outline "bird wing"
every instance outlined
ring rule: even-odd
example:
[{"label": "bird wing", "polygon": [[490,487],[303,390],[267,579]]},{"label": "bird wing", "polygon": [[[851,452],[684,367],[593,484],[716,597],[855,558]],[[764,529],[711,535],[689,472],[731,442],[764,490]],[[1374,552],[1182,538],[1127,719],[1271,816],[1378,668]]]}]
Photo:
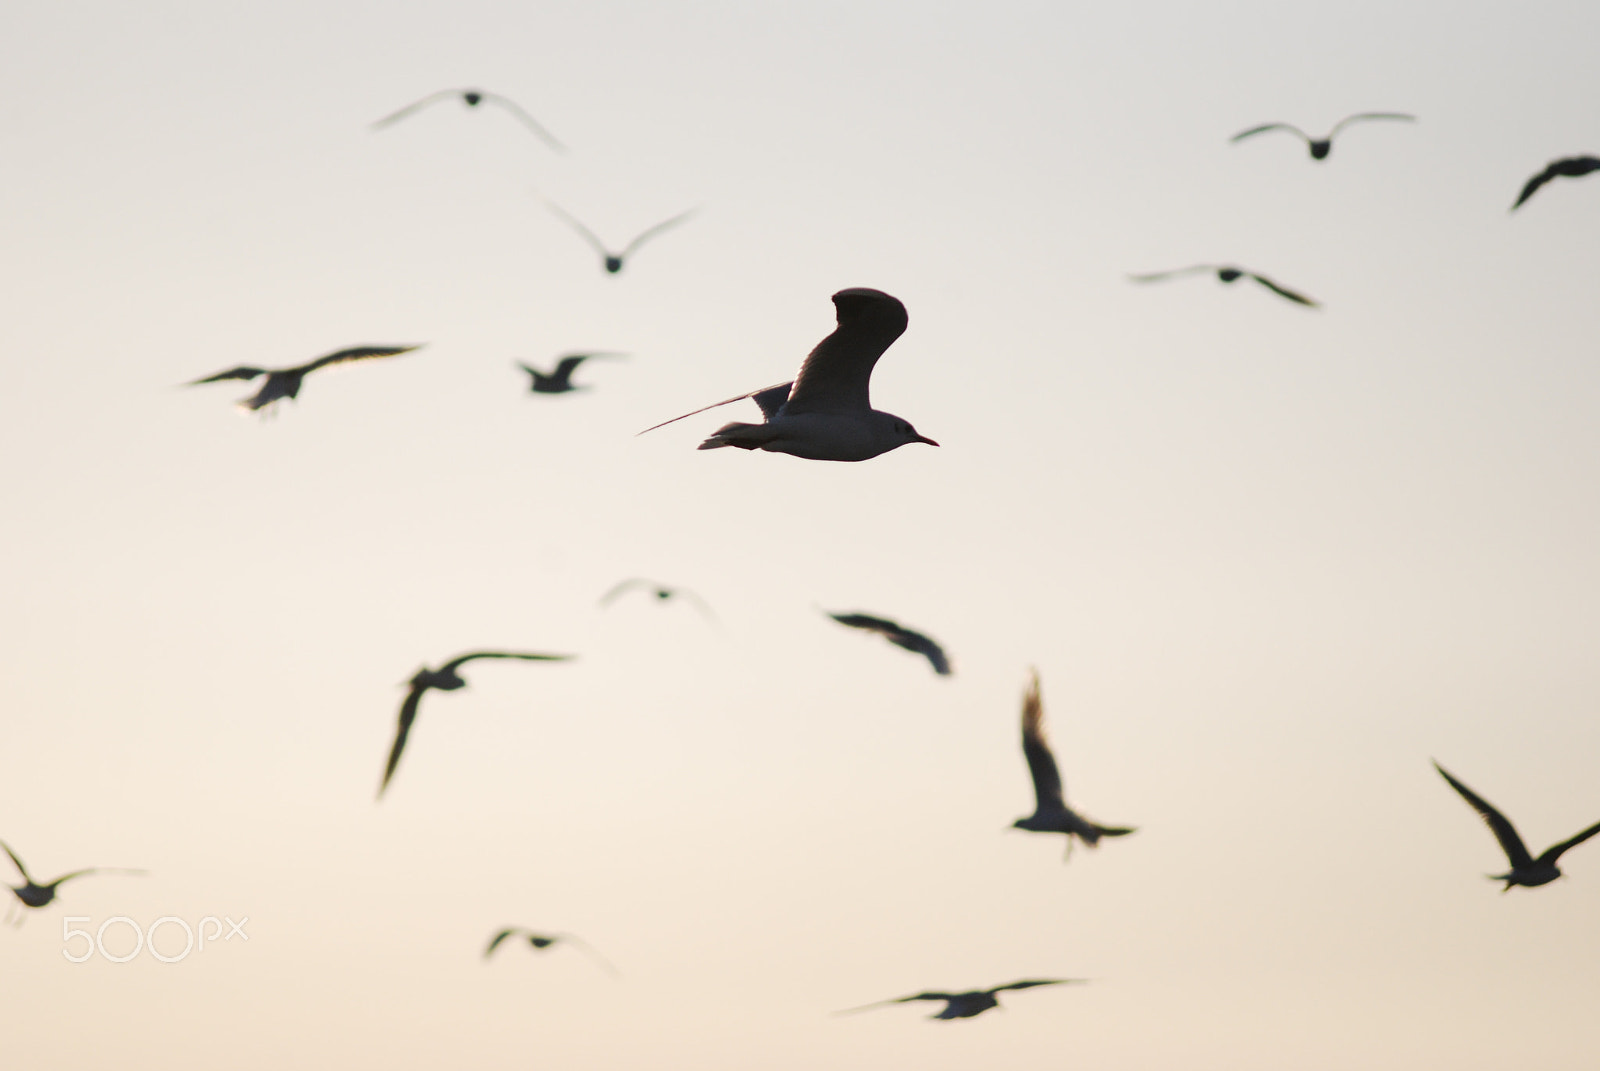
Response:
[{"label": "bird wing", "polygon": [[460,95],[462,91],[455,89],[444,89],[428,95],[372,123],[371,129],[376,130],[387,126],[420,110],[437,101],[451,96]]},{"label": "bird wing", "polygon": [[1600,823],[1596,823],[1573,837],[1546,850],[1540,858],[1541,862],[1555,863],[1566,851],[1582,843],[1600,832]]},{"label": "bird wing", "polygon": [[1162,272],[1138,274],[1131,274],[1127,276],[1131,281],[1142,282],[1148,282],[1159,281],[1178,276],[1204,271],[1211,271],[1216,269],[1216,265],[1204,264],[1197,264],[1183,268]]},{"label": "bird wing", "polygon": [[905,330],[909,320],[903,304],[892,296],[875,290],[855,288],[833,294],[838,326],[809,353],[796,377],[783,410],[788,413],[870,410],[869,382],[876,361]]},{"label": "bird wing", "polygon": [[1416,121],[1416,116],[1405,113],[1373,112],[1369,113],[1357,113],[1340,120],[1330,131],[1328,135],[1329,140],[1336,136],[1344,127],[1354,122],[1368,120],[1391,120]]},{"label": "bird wing", "polygon": [[564,220],[576,231],[603,257],[613,256],[601,240],[586,226],[559,206],[547,200],[544,202],[550,210]]},{"label": "bird wing", "polygon": [[206,377],[190,381],[185,385],[195,385],[236,379],[241,380],[252,380],[260,375],[268,374],[268,370],[251,366],[239,366],[232,369]]},{"label": "bird wing", "polygon": [[586,953],[593,959],[605,970],[614,977],[620,978],[620,973],[617,968],[585,941],[572,934],[561,934],[560,939]]},{"label": "bird wing", "polygon": [[[646,429],[636,435],[641,435],[686,418],[724,405],[751,398],[755,399],[762,408],[764,416],[770,418],[782,405],[782,401],[769,411],[768,406],[779,390],[783,391],[783,398],[788,398],[793,381],[760,389],[717,402],[663,422]],[[762,397],[767,395],[767,401],[763,402]]]},{"label": "bird wing", "polygon": [[305,373],[333,364],[364,359],[387,357],[402,354],[421,348],[423,344],[390,346],[385,345],[354,347],[333,352],[318,358],[300,367],[298,371]]},{"label": "bird wing", "polygon": [[1434,766],[1447,781],[1479,814],[1489,827],[1505,852],[1514,869],[1526,868],[1533,864],[1533,859],[1511,823],[1495,808],[1454,777],[1434,760]]},{"label": "bird wing", "polygon": [[574,656],[568,655],[508,652],[482,651],[462,655],[441,666],[440,672],[454,671],[467,662],[482,659],[506,659],[544,661],[553,661],[568,660]]},{"label": "bird wing", "polygon": [[635,251],[643,242],[667,229],[680,223],[695,213],[698,209],[691,209],[655,225],[642,232],[631,240],[617,256],[624,260]]},{"label": "bird wing", "polygon": [[1320,307],[1318,302],[1303,295],[1288,289],[1278,284],[1264,276],[1253,272],[1249,272],[1250,277],[1263,286],[1289,300],[1310,307]]},{"label": "bird wing", "polygon": [[847,1014],[884,1006],[891,1004],[927,1000],[938,1000],[949,1001],[955,999],[959,994],[936,992],[924,992],[918,994],[876,1002],[839,1011],[833,1014]]},{"label": "bird wing", "polygon": [[1289,131],[1308,141],[1312,140],[1300,129],[1290,124],[1276,122],[1261,125],[1243,131],[1231,137],[1229,142],[1237,142],[1246,138],[1265,132],[1279,129]]},{"label": "bird wing", "polygon": [[886,635],[890,642],[902,648],[925,656],[929,661],[936,674],[942,676],[949,676],[952,672],[947,656],[940,646],[929,637],[909,629],[901,628],[894,633]]},{"label": "bird wing", "polygon": [[[105,872],[102,868],[84,868],[61,876],[49,883],[46,887],[53,888],[73,878],[90,874]],[[127,873],[130,871],[119,871],[118,872]],[[136,871],[132,873],[140,873]]]},{"label": "bird wing", "polygon": [[1000,991],[1021,989],[1054,984],[1060,984],[1081,983],[1087,981],[1082,979],[1048,979],[1044,980],[1025,980],[995,987],[986,991],[991,995]]},{"label": "bird wing", "polygon": [[1065,808],[1064,790],[1060,772],[1043,730],[1043,708],[1037,671],[1034,671],[1024,698],[1021,719],[1023,749],[1035,790],[1037,810],[1042,811]]},{"label": "bird wing", "polygon": [[421,696],[428,688],[424,685],[413,683],[399,710],[396,735],[387,762],[378,794],[380,798],[393,776],[405,746],[412,725],[415,720]]},{"label": "bird wing", "polygon": [[484,958],[488,958],[506,939],[522,931],[518,928],[513,927],[502,930],[495,934],[484,951]]},{"label": "bird wing", "polygon": [[609,604],[626,591],[639,586],[652,586],[651,582],[641,578],[630,578],[615,585],[600,598],[600,605],[604,606]]},{"label": "bird wing", "polygon": [[8,857],[12,860],[25,882],[32,884],[32,880],[18,856],[2,841],[0,841],[0,849],[3,849]]},{"label": "bird wing", "polygon": [[764,389],[751,395],[761,410],[764,420],[770,420],[783,406],[787,401],[792,389],[793,381]]},{"label": "bird wing", "polygon": [[1557,177],[1559,161],[1555,161],[1528,180],[1512,207],[1513,211],[1524,203],[1540,188]]},{"label": "bird wing", "polygon": [[495,102],[510,112],[555,151],[566,152],[565,146],[556,139],[523,108],[513,100],[500,94],[489,92],[482,92],[482,99]]}]

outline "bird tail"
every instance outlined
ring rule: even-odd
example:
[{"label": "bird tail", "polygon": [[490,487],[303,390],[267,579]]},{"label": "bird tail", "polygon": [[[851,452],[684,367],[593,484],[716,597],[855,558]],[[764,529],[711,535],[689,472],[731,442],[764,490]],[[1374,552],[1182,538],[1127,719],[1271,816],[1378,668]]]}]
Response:
[{"label": "bird tail", "polygon": [[1091,823],[1096,835],[1096,841],[1101,837],[1115,837],[1127,835],[1136,832],[1136,827],[1109,827],[1097,824]]},{"label": "bird tail", "polygon": [[702,450],[713,449],[730,446],[746,450],[753,450],[761,448],[777,438],[777,432],[768,424],[754,424],[734,422],[726,425],[702,442],[698,448]]}]

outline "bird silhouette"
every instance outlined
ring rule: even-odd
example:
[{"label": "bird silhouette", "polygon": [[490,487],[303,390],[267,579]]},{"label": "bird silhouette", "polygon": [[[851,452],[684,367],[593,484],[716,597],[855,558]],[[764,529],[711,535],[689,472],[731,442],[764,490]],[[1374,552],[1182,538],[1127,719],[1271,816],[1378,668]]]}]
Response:
[{"label": "bird silhouette", "polygon": [[588,227],[557,205],[547,200],[546,205],[554,213],[564,220],[600,254],[605,271],[614,275],[623,269],[626,259],[644,242],[665,230],[678,224],[690,217],[696,210],[692,209],[652,226],[636,236],[619,252],[612,252]]},{"label": "bird silhouette", "polygon": [[925,635],[904,627],[891,620],[862,613],[837,614],[825,611],[835,621],[845,626],[878,633],[891,643],[906,650],[925,656],[936,674],[942,676],[952,676],[952,669],[945,653],[937,643]]},{"label": "bird silhouette", "polygon": [[[30,876],[21,860],[8,845],[0,840],[0,846],[10,858],[23,878],[24,884],[20,886],[8,886],[14,893],[24,908],[39,909],[56,899],[58,886],[74,878],[95,873],[110,873],[134,875],[143,875],[145,871],[120,868],[87,868],[67,873],[48,883],[40,884]],[[23,916],[19,911],[16,916],[16,924],[20,925]]]},{"label": "bird silhouette", "polygon": [[1230,285],[1242,277],[1248,277],[1275,293],[1293,302],[1310,307],[1320,307],[1317,301],[1284,287],[1265,276],[1232,265],[1195,264],[1188,267],[1162,272],[1128,275],[1129,280],[1140,282],[1154,282],[1197,272],[1214,271],[1219,281]]},{"label": "bird silhouette", "polygon": [[421,348],[421,344],[398,346],[367,346],[350,348],[334,352],[301,365],[278,369],[266,369],[250,366],[241,366],[190,382],[186,385],[196,385],[227,380],[252,380],[265,374],[266,380],[256,394],[237,403],[241,408],[256,411],[284,398],[296,398],[304,377],[311,372],[330,365],[353,361],[394,356]]},{"label": "bird silhouette", "polygon": [[1023,750],[1029,769],[1036,797],[1034,814],[1015,820],[1013,827],[1035,832],[1063,833],[1067,838],[1067,855],[1069,859],[1075,837],[1090,847],[1096,847],[1102,837],[1124,836],[1136,831],[1136,827],[1114,827],[1104,826],[1082,816],[1067,805],[1061,776],[1055,759],[1044,734],[1042,701],[1038,673],[1034,670],[1024,696],[1021,720]]},{"label": "bird silhouette", "polygon": [[468,684],[456,671],[467,662],[483,659],[509,659],[535,661],[565,661],[574,656],[527,653],[480,651],[462,655],[433,670],[423,667],[408,682],[409,690],[400,707],[396,734],[378,792],[380,799],[393,777],[416,716],[421,697],[429,689],[448,691],[459,690]]},{"label": "bird silhouette", "polygon": [[643,588],[650,592],[657,601],[664,602],[681,597],[695,605],[709,620],[715,621],[715,616],[706,602],[694,592],[685,588],[667,586],[656,581],[642,578],[631,578],[620,582],[607,591],[600,599],[600,606],[608,606],[623,594],[636,588]]},{"label": "bird silhouette", "polygon": [[746,450],[767,450],[815,460],[863,461],[912,442],[940,445],[921,435],[904,419],[870,408],[869,379],[879,357],[905,330],[909,319],[903,304],[888,294],[868,288],[850,288],[833,294],[838,327],[811,351],[793,382],[748,392],[645,429],[649,431],[718,406],[754,397],[766,418],[762,424],[728,423],[698,446],[703,450],[731,446]]},{"label": "bird silhouette", "polygon": [[1546,168],[1528,180],[1510,211],[1514,211],[1528,200],[1541,187],[1558,177],[1580,177],[1600,169],[1600,158],[1592,156],[1576,156],[1552,161]]},{"label": "bird silhouette", "polygon": [[960,1018],[971,1018],[1000,1005],[995,994],[1007,990],[1016,990],[1055,984],[1083,984],[1085,979],[1047,979],[1018,981],[990,989],[951,993],[929,991],[843,1010],[834,1014],[849,1014],[892,1004],[933,1000],[946,1002],[946,1007],[928,1019],[949,1020]]},{"label": "bird silhouette", "polygon": [[587,386],[571,384],[571,375],[586,359],[619,357],[626,356],[618,353],[599,352],[594,353],[573,353],[564,355],[551,373],[546,373],[520,362],[518,366],[532,377],[530,388],[531,392],[556,394],[589,389]]},{"label": "bird silhouette", "polygon": [[532,948],[542,951],[559,943],[568,944],[584,952],[594,959],[602,968],[615,977],[621,976],[614,966],[589,945],[574,935],[566,933],[539,933],[520,927],[508,927],[495,934],[483,953],[485,959],[489,958],[503,942],[512,937],[521,937],[526,939]]},{"label": "bird silhouette", "polygon": [[1564,853],[1600,832],[1600,823],[1596,823],[1573,837],[1549,848],[1537,858],[1533,857],[1508,819],[1500,812],[1453,776],[1434,760],[1433,765],[1446,780],[1478,813],[1493,833],[1511,863],[1511,871],[1500,875],[1488,875],[1492,880],[1505,881],[1502,893],[1517,885],[1532,887],[1547,884],[1562,876],[1556,862]]},{"label": "bird silhouette", "polygon": [[552,149],[564,153],[565,147],[558,141],[522,107],[514,101],[502,95],[479,89],[443,89],[428,95],[372,123],[371,127],[375,130],[384,128],[439,101],[452,97],[458,97],[470,108],[485,102],[496,104],[508,111]]},{"label": "bird silhouette", "polygon": [[1415,121],[1415,116],[1403,113],[1374,112],[1351,115],[1339,121],[1324,138],[1314,139],[1295,126],[1285,123],[1270,123],[1251,128],[1235,135],[1229,140],[1234,143],[1267,131],[1280,130],[1291,132],[1304,140],[1307,144],[1310,156],[1315,160],[1325,159],[1330,153],[1333,139],[1346,126],[1355,122],[1369,120],[1392,120]]}]

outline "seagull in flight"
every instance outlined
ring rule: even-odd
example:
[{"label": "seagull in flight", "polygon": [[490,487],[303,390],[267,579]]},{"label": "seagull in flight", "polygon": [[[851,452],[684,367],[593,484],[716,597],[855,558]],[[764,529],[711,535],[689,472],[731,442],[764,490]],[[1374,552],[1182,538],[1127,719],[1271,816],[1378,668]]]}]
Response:
[{"label": "seagull in flight", "polygon": [[668,586],[655,581],[642,578],[630,578],[615,585],[600,598],[600,606],[608,606],[623,594],[636,588],[645,588],[657,601],[664,602],[681,597],[694,604],[709,620],[715,621],[715,616],[702,598],[689,589]]},{"label": "seagull in flight", "polygon": [[1478,813],[1489,827],[1509,859],[1511,870],[1505,874],[1488,876],[1493,880],[1505,882],[1502,893],[1517,885],[1532,887],[1547,884],[1562,876],[1556,864],[1564,853],[1600,832],[1600,823],[1595,824],[1567,840],[1549,848],[1537,858],[1533,857],[1512,825],[1499,811],[1450,774],[1434,760],[1435,767],[1446,780]]},{"label": "seagull in flight", "polygon": [[950,1020],[960,1018],[971,1018],[1000,1005],[995,994],[1002,991],[1023,989],[1040,986],[1058,984],[1080,984],[1088,981],[1083,979],[1046,979],[1019,981],[989,989],[954,993],[929,991],[894,999],[876,1002],[842,1011],[834,1014],[848,1014],[892,1004],[929,1000],[946,1001],[946,1007],[929,1018],[939,1020]]},{"label": "seagull in flight", "polygon": [[1197,264],[1188,267],[1163,272],[1128,275],[1129,279],[1136,282],[1154,282],[1192,273],[1214,271],[1219,281],[1230,284],[1242,277],[1248,277],[1287,300],[1309,307],[1320,307],[1317,301],[1280,285],[1265,276],[1232,265]]},{"label": "seagull in flight", "polygon": [[1546,168],[1528,180],[1511,209],[1513,211],[1524,203],[1539,189],[1544,185],[1558,177],[1580,177],[1600,169],[1600,158],[1592,156],[1576,156],[1552,161]]},{"label": "seagull in flight", "polygon": [[306,374],[329,365],[353,361],[394,356],[418,349],[424,344],[394,346],[365,346],[339,350],[301,365],[278,369],[266,369],[250,366],[240,366],[193,381],[185,385],[196,385],[227,380],[252,380],[264,374],[267,378],[256,394],[239,402],[239,408],[256,411],[284,398],[296,398]]},{"label": "seagull in flight", "polygon": [[523,108],[514,101],[502,95],[479,89],[444,89],[428,95],[370,124],[373,130],[382,129],[439,101],[452,97],[459,97],[468,107],[475,107],[485,102],[493,103],[508,111],[552,149],[564,153],[565,147],[559,142]]},{"label": "seagull in flight", "polygon": [[878,633],[894,645],[926,657],[937,675],[952,676],[952,670],[946,654],[938,644],[927,636],[902,626],[891,620],[862,613],[835,614],[828,611],[828,616],[842,625]]},{"label": "seagull in flight", "polygon": [[594,353],[573,353],[564,355],[552,372],[546,373],[520,362],[518,366],[532,377],[530,389],[532,393],[549,393],[556,394],[588,389],[589,387],[571,384],[571,375],[587,359],[626,356],[620,353],[598,352]]},{"label": "seagull in flight", "polygon": [[869,288],[850,288],[833,294],[838,327],[811,351],[793,382],[748,392],[648,428],[647,432],[707,410],[747,398],[755,398],[764,416],[763,424],[729,423],[701,443],[701,450],[729,447],[785,453],[806,459],[860,462],[913,442],[939,446],[899,417],[870,408],[869,379],[877,360],[905,330],[909,320],[903,303],[888,294]]},{"label": "seagull in flight", "polygon": [[462,655],[433,670],[423,667],[408,682],[409,690],[399,710],[397,730],[378,793],[380,799],[393,776],[403,751],[423,694],[430,689],[449,691],[463,689],[467,683],[458,673],[459,668],[467,662],[482,659],[509,659],[535,661],[564,661],[574,656],[530,653],[481,651]]},{"label": "seagull in flight", "polygon": [[598,252],[602,258],[605,272],[617,274],[623,269],[626,259],[645,241],[689,218],[696,210],[692,209],[652,226],[636,236],[619,252],[612,252],[587,226],[547,199],[546,204],[550,210],[564,220]]},{"label": "seagull in flight", "polygon": [[1081,816],[1066,804],[1062,781],[1056,761],[1045,737],[1043,727],[1044,718],[1038,673],[1034,669],[1023,703],[1021,720],[1023,749],[1033,783],[1036,799],[1034,814],[1015,820],[1013,827],[1035,832],[1064,833],[1067,838],[1067,857],[1070,857],[1075,836],[1090,847],[1096,847],[1100,838],[1122,836],[1136,832],[1136,827],[1107,827]]},{"label": "seagull in flight", "polygon": [[[0,840],[0,847],[11,860],[23,878],[24,884],[20,886],[7,886],[12,890],[23,907],[37,909],[46,906],[56,898],[58,886],[76,877],[98,873],[141,875],[146,871],[115,868],[87,868],[67,873],[46,884],[37,883],[28,873],[22,861],[8,845]],[[16,925],[20,925],[24,916],[19,912],[16,916]]]},{"label": "seagull in flight", "polygon": [[542,951],[558,943],[568,944],[588,954],[604,969],[614,977],[621,977],[614,966],[589,945],[574,935],[565,933],[542,934],[520,927],[509,927],[500,931],[494,935],[483,953],[485,959],[489,958],[502,943],[513,937],[525,938],[533,949]]},{"label": "seagull in flight", "polygon": [[1233,136],[1230,141],[1235,143],[1261,133],[1274,130],[1288,131],[1302,138],[1307,144],[1311,158],[1315,160],[1323,160],[1329,155],[1334,137],[1345,127],[1354,122],[1370,120],[1390,120],[1415,121],[1415,116],[1403,113],[1378,112],[1352,114],[1337,123],[1324,138],[1314,139],[1295,126],[1285,123],[1268,123],[1245,130]]}]

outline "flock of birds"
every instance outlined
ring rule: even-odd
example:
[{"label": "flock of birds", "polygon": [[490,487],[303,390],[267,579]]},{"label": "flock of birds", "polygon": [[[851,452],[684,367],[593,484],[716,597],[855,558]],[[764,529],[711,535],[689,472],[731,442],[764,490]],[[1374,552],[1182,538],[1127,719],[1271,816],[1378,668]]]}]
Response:
[{"label": "flock of birds", "polygon": [[[906,329],[909,320],[903,303],[882,291],[857,287],[833,294],[838,326],[809,353],[792,381],[750,391],[655,425],[645,432],[735,401],[754,400],[763,416],[759,423],[729,422],[706,437],[698,449],[733,448],[785,453],[812,460],[863,461],[912,443],[939,446],[898,416],[872,408],[868,384],[877,361]],[[1014,820],[1014,829],[1064,835],[1068,859],[1076,841],[1093,848],[1103,839],[1131,835],[1135,827],[1102,825],[1069,806],[1057,760],[1046,737],[1039,677],[1034,670],[1022,698],[1021,747],[1035,794],[1034,813]],[[427,691],[458,691],[468,686],[460,670],[475,661],[564,662],[574,655],[482,649],[457,656],[435,668],[421,667],[409,680],[378,789],[379,799],[390,788]],[[1556,863],[1565,853],[1600,832],[1600,821],[1534,857],[1504,814],[1435,762],[1439,774],[1484,819],[1506,855],[1511,869],[1492,878],[1504,887],[1546,885],[1562,875]],[[299,365],[275,369],[239,366],[192,381],[196,384],[265,378],[256,393],[238,403],[246,410],[259,412],[298,395],[306,375],[323,367],[397,356],[417,350],[421,345],[366,345],[339,350]],[[933,1019],[971,1018],[997,1006],[999,992],[1084,982],[1082,978],[1025,979],[986,989],[955,992],[925,991],[846,1010],[852,1012],[894,1004],[927,1001],[945,1003]],[[471,109],[488,103],[506,111],[554,151],[565,149],[532,115],[510,98],[480,89],[446,89],[424,97],[371,124],[378,131],[455,96]],[[887,617],[857,612],[827,614],[840,625],[877,634],[889,643],[925,658],[936,675],[952,675],[951,659],[936,641]],[[1287,123],[1264,123],[1234,135],[1233,143],[1277,130],[1303,139],[1313,160],[1327,160],[1335,137],[1354,122],[1416,120],[1410,114],[1366,111],[1345,118],[1319,139]],[[10,909],[19,925],[26,909],[41,909],[53,902],[62,883],[91,873],[144,873],[140,871],[80,868],[43,885],[33,879],[8,844],[0,844],[22,877]],[[1141,284],[1210,271],[1224,284],[1247,278],[1292,303],[1318,308],[1318,302],[1259,273],[1231,265],[1199,264],[1180,269],[1130,276]],[[596,250],[607,273],[617,274],[641,244],[690,218],[691,210],[654,225],[614,252],[581,222],[553,203],[546,204]],[[562,394],[585,389],[571,380],[585,360],[625,357],[612,351],[564,354],[551,372],[520,364],[535,394]],[[488,959],[508,940],[525,940],[536,952],[565,944],[580,950],[614,976],[617,969],[577,936],[509,927],[496,931],[482,954]],[[637,590],[660,602],[682,598],[715,624],[713,611],[696,593],[653,580],[632,577],[617,584],[599,599],[604,607]],[[1520,208],[1543,186],[1559,177],[1576,178],[1600,170],[1600,157],[1576,156],[1556,160],[1528,180],[1511,209]]]}]

